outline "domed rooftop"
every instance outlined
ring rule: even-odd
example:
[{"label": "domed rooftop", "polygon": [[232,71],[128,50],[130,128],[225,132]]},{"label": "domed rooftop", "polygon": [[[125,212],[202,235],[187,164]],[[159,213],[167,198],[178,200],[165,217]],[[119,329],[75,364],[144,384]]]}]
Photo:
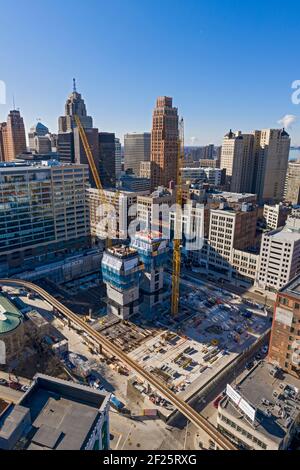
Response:
[{"label": "domed rooftop", "polygon": [[21,324],[22,320],[22,315],[12,303],[2,295],[0,295],[0,337],[1,339],[1,334],[5,334],[10,332],[14,330]]}]

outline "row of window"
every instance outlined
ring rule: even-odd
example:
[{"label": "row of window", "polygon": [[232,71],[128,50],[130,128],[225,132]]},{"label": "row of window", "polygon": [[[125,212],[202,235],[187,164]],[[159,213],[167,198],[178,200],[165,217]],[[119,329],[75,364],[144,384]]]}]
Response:
[{"label": "row of window", "polygon": [[219,418],[228,425],[244,436],[263,449],[266,450],[267,448],[266,444],[238,425],[237,424],[226,417],[220,414],[219,413]]}]

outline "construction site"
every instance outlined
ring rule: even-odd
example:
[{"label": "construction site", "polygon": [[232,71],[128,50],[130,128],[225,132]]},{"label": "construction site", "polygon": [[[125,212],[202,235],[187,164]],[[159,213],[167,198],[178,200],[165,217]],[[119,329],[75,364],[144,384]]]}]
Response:
[{"label": "construction site", "polygon": [[[202,417],[186,403],[216,377],[264,338],[270,328],[269,318],[256,309],[248,311],[241,298],[231,296],[226,291],[218,292],[209,287],[200,287],[195,283],[192,288],[182,285],[180,276],[182,227],[177,213],[172,242],[163,238],[162,233],[149,230],[137,231],[129,242],[117,243],[108,233],[101,262],[101,271],[98,278],[92,275],[84,279],[82,283],[71,281],[57,290],[48,283],[38,286],[24,281],[8,280],[8,284],[24,286],[28,291],[16,290],[16,295],[20,300],[36,310],[47,324],[58,331],[57,335],[42,334],[42,340],[49,343],[64,372],[74,380],[84,381],[94,387],[114,391],[130,412],[135,412],[137,402],[144,409],[154,408],[166,420],[177,410],[181,410],[194,424],[206,427],[202,422]],[[102,203],[106,203],[105,196],[87,139],[79,118],[75,117],[79,132]],[[184,152],[183,135],[183,121],[179,130],[176,196],[177,207],[181,209],[183,202],[182,198],[181,169]],[[232,446],[211,427],[209,433],[222,446]],[[170,268],[171,245],[172,249],[172,276],[166,275],[166,267]],[[32,299],[31,290],[37,293],[37,299]],[[131,397],[133,389],[139,397]]]}]

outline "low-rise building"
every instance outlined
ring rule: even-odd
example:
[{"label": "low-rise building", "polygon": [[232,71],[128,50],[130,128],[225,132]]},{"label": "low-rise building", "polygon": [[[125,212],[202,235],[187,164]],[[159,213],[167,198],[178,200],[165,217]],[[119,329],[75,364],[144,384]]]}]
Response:
[{"label": "low-rise building", "polygon": [[109,394],[97,391],[89,387],[39,374],[37,374],[28,390],[16,405],[10,405],[0,416],[0,448],[7,450],[101,450],[109,449]]},{"label": "low-rise building", "polygon": [[281,202],[280,204],[272,205],[268,205],[266,204],[264,205],[263,216],[265,220],[266,226],[268,229],[272,229],[274,230],[285,225],[287,218],[291,211],[290,207],[284,206]]},{"label": "low-rise building", "polygon": [[248,373],[235,387],[227,386],[227,394],[219,404],[217,422],[218,429],[241,449],[252,450],[283,450],[288,448],[297,430],[300,420],[300,380],[274,369],[272,365],[265,362],[261,362]]},{"label": "low-rise building", "polygon": [[150,180],[151,179],[138,177],[130,174],[125,174],[120,177],[120,181],[121,189],[125,191],[138,191],[136,192],[145,191],[149,191],[150,193]]},{"label": "low-rise building", "polygon": [[182,178],[184,182],[188,181],[193,182],[197,181],[201,182],[205,182],[213,186],[221,186],[225,184],[226,171],[218,168],[210,167],[196,167],[198,168],[190,167],[186,167],[182,169]]}]

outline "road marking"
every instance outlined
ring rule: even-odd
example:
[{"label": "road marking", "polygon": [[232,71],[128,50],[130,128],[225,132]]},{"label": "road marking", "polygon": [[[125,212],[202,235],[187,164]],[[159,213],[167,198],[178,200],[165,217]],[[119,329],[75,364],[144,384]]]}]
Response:
[{"label": "road marking", "polygon": [[127,436],[126,439],[125,439],[121,450],[124,450],[124,447],[129,438],[129,437],[131,434],[131,432],[134,426],[134,424],[132,424],[129,431]]},{"label": "road marking", "polygon": [[123,434],[116,431],[112,430],[112,434],[120,435],[119,436],[119,437],[116,445],[114,449],[115,450],[117,450],[119,446],[121,440],[123,436]]}]

